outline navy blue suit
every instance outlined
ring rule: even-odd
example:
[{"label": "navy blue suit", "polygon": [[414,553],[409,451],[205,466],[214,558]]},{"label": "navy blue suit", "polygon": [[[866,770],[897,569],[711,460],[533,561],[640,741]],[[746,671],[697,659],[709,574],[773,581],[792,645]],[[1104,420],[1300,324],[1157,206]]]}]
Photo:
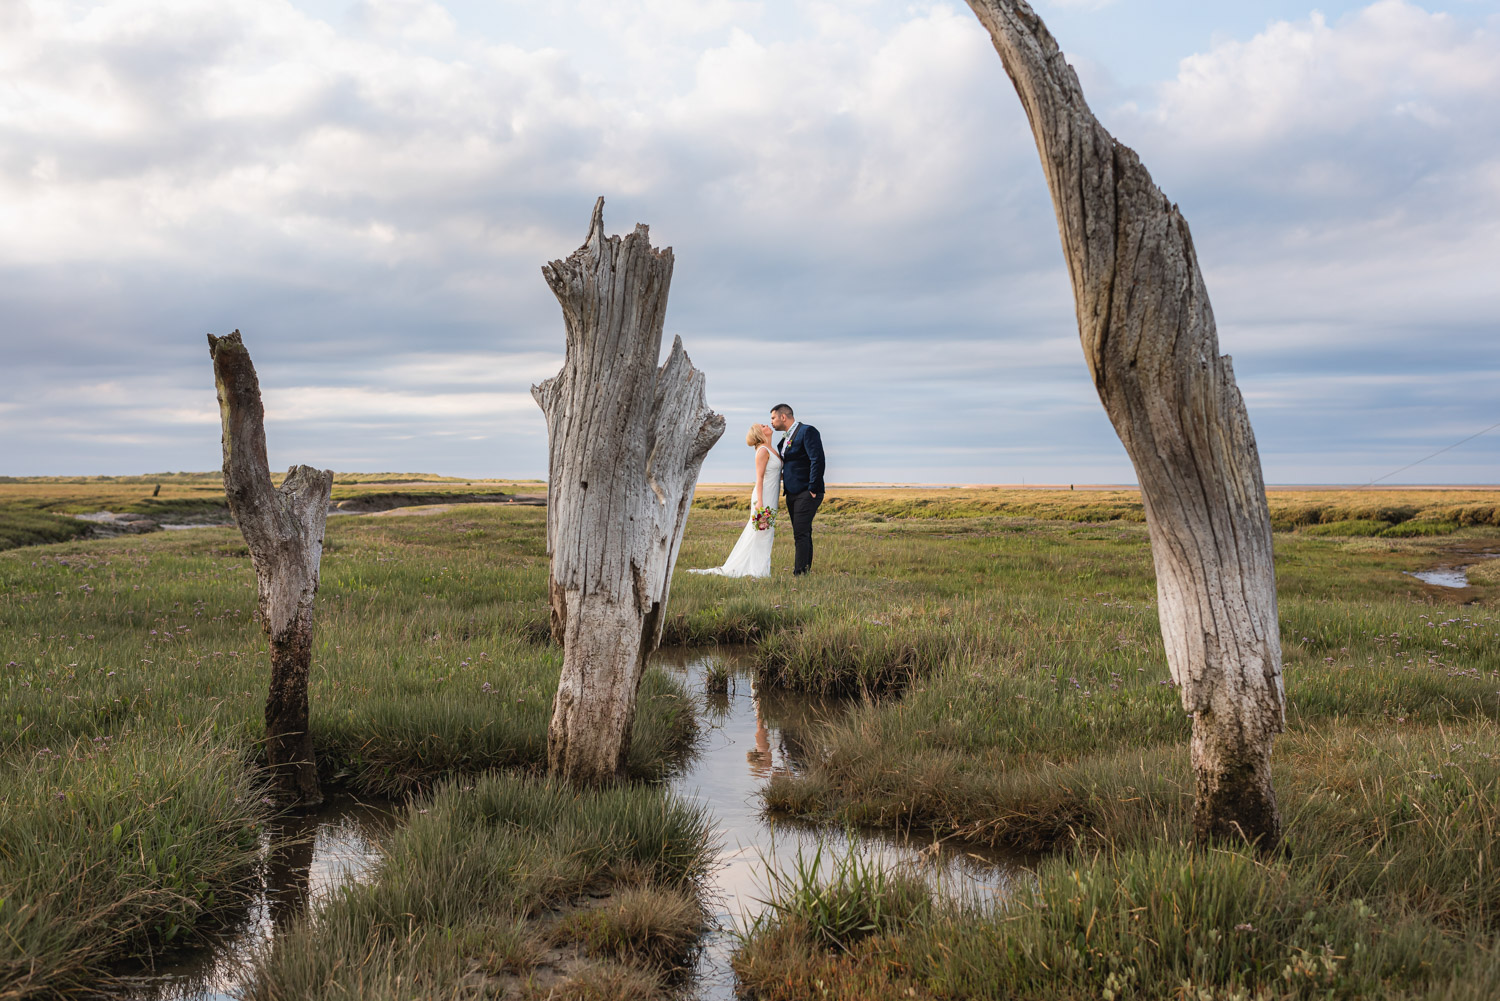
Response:
[{"label": "navy blue suit", "polygon": [[824,453],[820,435],[816,427],[800,423],[794,428],[791,438],[783,441],[780,449],[783,462],[782,482],[793,531],[795,556],[793,574],[800,575],[810,569],[813,556],[811,527],[813,519],[826,493],[824,483]]}]

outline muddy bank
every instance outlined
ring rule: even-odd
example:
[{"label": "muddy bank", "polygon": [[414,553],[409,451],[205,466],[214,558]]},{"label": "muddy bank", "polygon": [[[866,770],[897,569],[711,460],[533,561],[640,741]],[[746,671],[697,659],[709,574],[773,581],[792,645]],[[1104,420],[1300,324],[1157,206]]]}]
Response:
[{"label": "muddy bank", "polygon": [[336,501],[330,505],[330,514],[366,514],[379,513],[400,508],[432,505],[487,504],[508,504],[522,506],[545,506],[545,495],[527,495],[492,492],[463,494],[448,492],[388,492],[375,494],[367,494]]},{"label": "muddy bank", "polygon": [[[443,510],[462,504],[503,504],[519,506],[545,506],[545,496],[496,493],[389,492],[347,498],[330,503],[329,515],[357,515],[380,514],[405,508],[441,505]],[[108,510],[74,515],[75,519],[89,523],[90,529],[84,537],[105,538],[202,527],[221,527],[234,525],[227,505],[183,513],[170,513],[154,516],[131,512],[115,513]]]}]

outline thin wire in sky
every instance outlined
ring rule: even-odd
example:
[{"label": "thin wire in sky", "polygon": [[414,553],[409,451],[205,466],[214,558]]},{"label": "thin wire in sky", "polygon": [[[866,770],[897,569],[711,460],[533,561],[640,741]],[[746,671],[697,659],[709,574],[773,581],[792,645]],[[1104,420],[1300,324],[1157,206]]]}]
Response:
[{"label": "thin wire in sky", "polygon": [[1363,486],[1370,486],[1381,481],[1429,460],[1430,459],[1459,446],[1490,431],[1500,427],[1500,421],[1467,437],[1451,445],[1447,446],[1409,464],[1368,482]]}]

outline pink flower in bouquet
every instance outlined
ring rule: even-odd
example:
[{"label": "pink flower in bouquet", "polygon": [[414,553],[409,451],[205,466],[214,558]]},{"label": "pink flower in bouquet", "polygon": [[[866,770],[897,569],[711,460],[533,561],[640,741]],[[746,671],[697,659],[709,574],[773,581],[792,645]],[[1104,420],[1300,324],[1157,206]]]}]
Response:
[{"label": "pink flower in bouquet", "polygon": [[776,515],[776,509],[768,506],[763,506],[754,509],[752,516],[753,523],[758,531],[764,531],[774,526]]}]

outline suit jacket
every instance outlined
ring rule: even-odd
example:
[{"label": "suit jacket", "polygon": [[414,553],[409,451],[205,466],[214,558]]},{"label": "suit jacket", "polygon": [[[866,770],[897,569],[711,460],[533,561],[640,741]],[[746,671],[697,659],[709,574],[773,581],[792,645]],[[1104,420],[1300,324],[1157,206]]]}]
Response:
[{"label": "suit jacket", "polygon": [[820,435],[817,429],[811,425],[801,424],[795,428],[795,435],[782,446],[782,482],[786,495],[791,496],[808,490],[822,498],[826,492],[824,485],[824,453]]}]

